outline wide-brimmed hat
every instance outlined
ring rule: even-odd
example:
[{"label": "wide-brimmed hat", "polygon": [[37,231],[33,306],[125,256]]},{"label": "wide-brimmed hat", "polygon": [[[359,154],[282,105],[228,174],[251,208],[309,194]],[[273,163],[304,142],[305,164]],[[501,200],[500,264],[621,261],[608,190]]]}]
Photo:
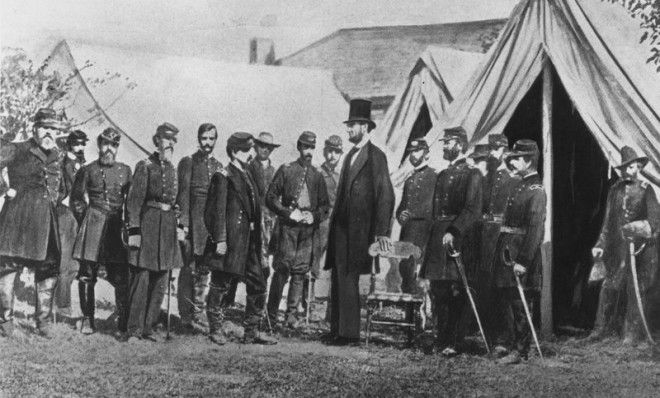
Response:
[{"label": "wide-brimmed hat", "polygon": [[488,143],[489,149],[496,149],[500,147],[504,147],[508,148],[509,144],[508,139],[504,134],[491,134],[489,135],[488,136]]},{"label": "wide-brimmed hat", "polygon": [[228,139],[226,144],[228,149],[233,150],[247,151],[254,146],[254,138],[251,133],[243,132],[234,132]]},{"label": "wide-brimmed hat", "polygon": [[177,142],[177,137],[176,137],[179,132],[178,128],[172,124],[167,122],[165,122],[156,128],[156,133],[153,138],[155,139],[161,137],[167,138]]},{"label": "wide-brimmed hat", "polygon": [[299,143],[297,144],[303,144],[310,147],[315,148],[316,146],[316,136],[313,132],[309,131],[303,131],[299,137],[297,142]]},{"label": "wide-brimmed hat", "polygon": [[340,153],[343,153],[343,146],[341,138],[337,135],[332,135],[325,140],[325,149],[336,151]]},{"label": "wide-brimmed hat", "polygon": [[40,108],[35,114],[32,118],[34,128],[35,127],[44,127],[51,128],[59,130],[66,130],[68,127],[64,116],[59,116],[56,111],[50,108]]},{"label": "wide-brimmed hat", "polygon": [[121,136],[121,134],[116,129],[112,127],[107,127],[109,128],[104,129],[101,134],[100,133],[96,141],[100,141],[104,140],[113,143],[119,144]]},{"label": "wide-brimmed hat", "polygon": [[354,99],[350,101],[349,115],[348,119],[344,121],[345,124],[353,122],[364,122],[368,123],[371,129],[375,129],[376,125],[371,118],[371,101],[363,99]]},{"label": "wide-brimmed hat", "polygon": [[624,146],[621,150],[621,163],[615,168],[622,169],[626,167],[630,164],[634,162],[638,162],[642,163],[642,168],[648,163],[649,159],[645,156],[638,156],[635,150],[628,146]]},{"label": "wide-brimmed hat", "polygon": [[263,132],[259,133],[258,137],[254,139],[255,143],[262,146],[268,147],[272,149],[276,148],[280,146],[280,144],[276,144],[274,143],[274,139],[272,134],[268,132]]},{"label": "wide-brimmed hat", "polygon": [[479,145],[475,145],[473,152],[467,156],[475,161],[477,161],[487,159],[490,155],[490,145],[488,144],[477,144]]},{"label": "wide-brimmed hat", "polygon": [[428,144],[425,139],[413,139],[415,140],[411,140],[405,150],[405,154],[413,151],[422,150],[428,150],[429,148]]},{"label": "wide-brimmed hat", "polygon": [[444,129],[444,135],[438,141],[446,141],[454,139],[459,140],[463,142],[467,142],[467,133],[465,129],[461,126],[455,126],[457,127],[452,127]]}]

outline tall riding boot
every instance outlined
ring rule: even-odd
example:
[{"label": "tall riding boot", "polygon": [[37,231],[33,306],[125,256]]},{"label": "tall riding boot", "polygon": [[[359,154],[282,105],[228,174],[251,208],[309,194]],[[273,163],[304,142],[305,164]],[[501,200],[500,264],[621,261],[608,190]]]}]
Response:
[{"label": "tall riding boot", "polygon": [[206,309],[206,303],[209,292],[210,272],[203,273],[199,273],[196,271],[193,275],[193,282],[192,299],[193,303],[192,310],[192,325],[194,330],[203,331],[208,325],[203,318],[203,314]]},{"label": "tall riding boot", "polygon": [[289,283],[289,289],[287,297],[287,307],[286,326],[290,328],[296,328],[298,325],[297,319],[298,307],[302,298],[303,290],[303,284],[305,275],[301,274],[292,274]]},{"label": "tall riding boot", "polygon": [[15,271],[6,275],[0,276],[0,337],[10,337],[13,333],[13,313],[14,291],[14,285],[17,274]]},{"label": "tall riding boot", "polygon": [[117,330],[123,334],[127,333],[128,315],[128,311],[129,289],[127,284],[125,285],[119,285],[115,286],[115,303],[117,315]]},{"label": "tall riding boot", "polygon": [[248,294],[246,301],[246,308],[244,322],[245,333],[244,334],[244,343],[249,344],[254,344],[273,345],[278,343],[277,339],[273,338],[262,331],[265,312],[266,294]]},{"label": "tall riding boot", "polygon": [[208,303],[206,309],[209,326],[209,337],[213,343],[220,345],[226,344],[227,340],[223,333],[222,326],[224,311],[223,299],[229,290],[222,286],[211,283],[209,285],[209,292],[207,298]]},{"label": "tall riding boot", "polygon": [[94,289],[95,285],[94,282],[89,281],[85,281],[81,278],[79,281],[78,286],[81,310],[83,317],[81,328],[81,333],[86,335],[93,334],[95,331],[94,319],[95,309],[95,298]]},{"label": "tall riding boot", "polygon": [[40,333],[48,337],[52,323],[52,308],[54,296],[54,291],[57,284],[57,277],[50,277],[36,283],[36,312],[35,310],[36,326]]}]

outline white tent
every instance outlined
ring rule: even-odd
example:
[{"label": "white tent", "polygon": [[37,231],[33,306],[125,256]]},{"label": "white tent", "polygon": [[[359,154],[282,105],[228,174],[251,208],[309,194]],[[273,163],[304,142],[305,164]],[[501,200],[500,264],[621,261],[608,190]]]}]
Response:
[{"label": "white tent", "polygon": [[[234,131],[246,131],[256,135],[261,131],[269,131],[282,146],[273,152],[273,161],[276,165],[297,159],[296,139],[303,130],[316,132],[319,142],[315,160],[320,163],[322,159],[322,141],[330,135],[343,133],[342,123],[348,112],[348,105],[334,85],[330,73],[314,70],[224,63],[202,59],[133,52],[117,48],[73,45],[62,42],[54,49],[48,64],[66,77],[67,68],[78,68],[80,78],[74,95],[68,98],[67,116],[86,123],[79,126],[93,138],[107,125],[112,124],[124,131],[134,142],[124,139],[120,148],[119,158],[132,166],[140,159],[146,156],[139,146],[149,151],[153,151],[152,137],[157,126],[166,121],[174,124],[181,130],[174,155],[178,159],[195,151],[197,147],[197,128],[201,123],[210,122],[218,127],[220,139],[215,151],[216,156],[226,163],[225,140]],[[94,159],[94,145],[88,145],[89,158]],[[119,78],[107,79],[115,73],[121,74]],[[92,66],[84,68],[88,61]]]},{"label": "white tent", "polygon": [[449,105],[459,93],[484,56],[483,54],[433,46],[429,46],[420,56],[410,72],[408,79],[390,106],[383,121],[379,125],[374,133],[376,142],[383,143],[390,156],[390,170],[396,170],[399,166],[406,146],[411,134],[427,132],[413,132],[420,117],[425,119],[433,125],[438,125],[444,120]]}]

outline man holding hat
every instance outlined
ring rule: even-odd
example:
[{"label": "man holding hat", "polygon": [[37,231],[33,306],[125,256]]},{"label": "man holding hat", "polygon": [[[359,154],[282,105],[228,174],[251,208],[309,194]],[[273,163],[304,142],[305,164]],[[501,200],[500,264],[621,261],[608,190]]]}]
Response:
[{"label": "man holding hat", "polygon": [[[429,147],[425,139],[415,139],[410,141],[406,149],[406,153],[414,169],[413,173],[405,180],[401,202],[396,211],[396,219],[402,227],[400,237],[401,241],[411,242],[421,249],[423,254],[427,244],[432,224],[433,194],[437,174],[434,169],[428,166]],[[403,293],[417,293],[417,277],[420,264],[410,257],[401,261],[399,265],[399,270],[402,280],[401,289]]]},{"label": "man holding hat", "polygon": [[126,219],[128,227],[129,262],[131,266],[130,302],[128,324],[128,332],[132,338],[141,338],[153,341],[160,341],[159,336],[153,333],[152,327],[157,323],[163,299],[167,288],[169,272],[173,269],[182,267],[182,257],[178,241],[183,241],[186,237],[182,225],[178,225],[176,203],[178,188],[177,173],[172,161],[172,154],[179,130],[171,123],[164,123],[157,128],[153,141],[158,150],[146,159],[139,162],[136,166],[126,201]]},{"label": "man holding hat", "polygon": [[[468,142],[466,131],[461,127],[445,129],[444,136],[441,140],[444,144],[443,151],[443,158],[450,162],[449,166],[439,173],[434,187],[433,208],[433,224],[427,246],[427,250],[419,277],[430,281],[430,296],[434,302],[432,306],[438,329],[436,343],[446,357],[457,355],[457,345],[462,337],[459,332],[459,322],[466,303],[466,295],[456,262],[449,254],[454,251],[460,252],[464,259],[471,259],[473,250],[468,235],[481,215],[482,203],[483,175],[478,170],[468,166],[465,154]],[[465,261],[466,265],[472,265]]]},{"label": "man holding hat", "polygon": [[268,301],[268,314],[272,324],[277,321],[278,310],[285,284],[289,281],[289,290],[287,298],[286,326],[292,328],[297,327],[297,313],[303,292],[303,285],[306,274],[310,271],[313,260],[313,246],[314,234],[318,233],[318,224],[328,218],[330,206],[325,181],[321,174],[311,163],[316,144],[316,134],[305,130],[296,142],[300,156],[297,161],[281,166],[276,173],[266,195],[266,203],[269,209],[278,216],[277,239],[273,262],[274,274],[271,284]]},{"label": "man holding hat", "polygon": [[127,331],[129,289],[129,272],[127,253],[123,240],[124,226],[124,206],[131,182],[131,170],[129,166],[116,161],[121,135],[115,128],[109,126],[97,137],[98,159],[82,168],[77,174],[71,194],[71,205],[80,226],[73,249],[73,257],[81,263],[78,275],[78,289],[83,320],[80,331],[84,334],[91,334],[95,332],[94,314],[95,310],[95,288],[99,267],[105,266],[107,279],[114,288],[119,337],[124,338]]},{"label": "man holding hat", "polygon": [[[635,248],[636,268],[642,308],[648,311],[648,293],[654,282],[658,267],[657,235],[660,225],[660,208],[653,188],[646,182],[639,179],[639,174],[649,160],[646,156],[638,156],[632,148],[624,146],[621,151],[621,164],[616,167],[622,176],[609,190],[606,211],[599,238],[593,250],[594,257],[602,257],[607,273],[602,285],[594,330],[591,335],[591,339],[598,339],[618,333],[623,335],[625,344],[634,344],[644,338],[644,331],[636,296],[630,260],[629,245],[633,241]],[[625,311],[625,318],[622,330],[617,321]],[[619,309],[618,299],[625,297],[625,307]]]},{"label": "man holding hat", "polygon": [[181,214],[179,222],[182,226],[187,239],[182,248],[184,254],[184,265],[179,274],[178,281],[178,306],[182,324],[188,331],[199,332],[204,330],[201,318],[206,302],[210,272],[204,261],[204,252],[209,234],[204,223],[204,210],[207,198],[207,194],[212,176],[223,168],[222,164],[214,157],[213,153],[218,137],[217,127],[210,123],[204,123],[198,127],[197,136],[199,148],[193,155],[182,158],[177,169],[179,186],[177,201]]},{"label": "man holding hat", "polygon": [[[336,200],[337,186],[339,179],[339,174],[337,166],[343,154],[342,139],[336,135],[331,135],[325,142],[323,153],[325,161],[320,167],[320,171],[325,181],[328,194],[329,206],[328,215],[332,212]],[[303,309],[307,312],[307,306],[313,303],[316,297],[314,288],[315,282],[320,276],[322,258],[325,258],[328,242],[329,223],[330,219],[328,218],[320,222],[317,233],[314,236],[314,247],[313,262],[311,272],[311,281],[306,278],[304,282],[303,293]],[[311,303],[307,302],[311,297]]]},{"label": "man holding hat", "polygon": [[385,154],[370,141],[369,135],[376,125],[371,119],[371,102],[367,100],[355,99],[350,102],[349,118],[345,122],[350,141],[353,146],[346,155],[338,185],[336,202],[331,220],[325,269],[332,270],[331,279],[331,329],[328,342],[335,344],[355,344],[359,342],[360,327],[359,275],[371,273],[372,260],[368,251],[371,244],[377,241],[382,251],[391,251],[390,229],[392,213],[394,209],[394,195]]},{"label": "man holding hat", "polygon": [[[544,226],[546,214],[546,195],[537,169],[540,155],[536,141],[522,138],[515,143],[511,152],[505,158],[506,163],[521,180],[511,192],[507,201],[493,262],[493,276],[498,305],[502,306],[502,314],[511,311],[513,315],[513,342],[509,348],[510,353],[501,359],[499,363],[508,364],[518,363],[527,356],[531,339],[531,330],[525,313],[523,301],[518,291],[515,275],[519,277],[526,296],[526,300],[533,315],[531,295],[542,287],[541,245],[544,237]],[[506,322],[506,317],[500,317],[501,322]]]},{"label": "man holding hat", "polygon": [[57,205],[61,251],[60,272],[57,285],[55,302],[58,308],[58,315],[69,317],[71,313],[71,285],[78,271],[79,263],[71,257],[78,228],[78,224],[71,208],[70,197],[76,174],[85,163],[84,150],[88,140],[87,136],[82,130],[73,130],[66,138],[63,146],[64,154],[62,161],[63,177],[66,197]]},{"label": "man holding hat", "polygon": [[262,264],[261,249],[261,211],[256,184],[247,170],[247,165],[254,155],[254,138],[250,133],[237,132],[228,137],[226,150],[231,161],[225,169],[215,174],[211,180],[204,218],[210,237],[207,249],[208,263],[211,270],[211,278],[207,309],[210,331],[209,337],[214,344],[223,345],[227,340],[222,329],[223,315],[226,305],[223,299],[229,292],[233,283],[238,280],[245,282],[247,295],[244,319],[244,343],[267,344],[277,344],[276,340],[262,332],[267,290],[267,264]]},{"label": "man holding hat", "polygon": [[61,163],[61,156],[56,144],[56,136],[68,127],[53,109],[43,108],[38,110],[33,119],[33,131],[32,138],[25,142],[7,143],[0,148],[0,170],[6,168],[9,179],[9,187],[6,193],[4,206],[0,214],[0,335],[10,335],[13,329],[14,282],[18,274],[24,266],[34,274],[36,295],[35,316],[36,326],[43,334],[48,335],[52,312],[53,297],[58,275],[61,252],[56,205],[64,197],[64,187]]}]

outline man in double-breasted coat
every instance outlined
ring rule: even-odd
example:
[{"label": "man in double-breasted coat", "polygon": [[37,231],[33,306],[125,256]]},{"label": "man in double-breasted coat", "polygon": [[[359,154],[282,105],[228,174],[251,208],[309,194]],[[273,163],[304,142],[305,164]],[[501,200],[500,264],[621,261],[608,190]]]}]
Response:
[{"label": "man in double-breasted coat", "polygon": [[[648,293],[654,282],[658,268],[658,257],[657,238],[660,225],[660,208],[653,188],[646,182],[639,179],[639,174],[648,161],[647,157],[637,155],[631,147],[623,147],[621,151],[622,162],[617,168],[621,173],[621,179],[614,184],[609,191],[605,216],[599,238],[593,250],[595,257],[602,257],[606,270],[606,276],[601,287],[595,327],[590,338],[595,339],[622,332],[625,344],[634,344],[644,338],[643,326],[638,306],[630,263],[629,243],[634,243],[637,275],[643,310],[648,312]],[[617,321],[621,313],[625,313],[623,329]],[[618,300],[625,297],[625,306],[619,306]],[[635,229],[645,233],[635,233]]]},{"label": "man in double-breasted coat", "polygon": [[209,235],[204,222],[204,211],[208,190],[212,176],[223,168],[222,164],[213,155],[218,136],[217,128],[211,123],[205,123],[199,126],[197,137],[200,149],[192,155],[182,158],[178,166],[178,184],[179,188],[177,200],[181,215],[179,221],[182,226],[187,237],[187,241],[182,247],[185,253],[184,258],[184,266],[179,272],[177,293],[179,313],[183,326],[187,329],[193,331],[203,331],[201,315],[205,308],[210,272],[204,260],[204,252]]},{"label": "man in double-breasted coat", "polygon": [[300,156],[296,161],[282,166],[278,169],[266,195],[266,205],[278,216],[277,229],[278,239],[276,243],[273,263],[274,275],[271,282],[268,303],[268,314],[272,324],[277,321],[277,315],[285,284],[289,281],[289,289],[287,297],[286,327],[297,327],[297,314],[303,291],[303,282],[313,263],[314,235],[318,233],[318,224],[328,218],[329,206],[328,194],[323,176],[311,163],[316,143],[316,134],[306,131],[300,135],[297,144]]},{"label": "man in double-breasted coat", "polygon": [[34,273],[36,293],[36,325],[41,332],[48,335],[55,287],[59,270],[59,263],[61,254],[56,205],[65,193],[62,178],[61,155],[56,146],[56,135],[66,129],[66,125],[53,109],[43,108],[38,110],[33,119],[33,137],[25,142],[3,144],[0,150],[0,170],[7,168],[9,184],[4,204],[0,214],[0,333],[9,335],[12,331],[14,292],[14,284],[18,273],[24,266]]},{"label": "man in double-breasted coat", "polygon": [[120,142],[120,132],[109,126],[97,138],[99,158],[81,169],[77,174],[71,194],[71,206],[80,225],[73,249],[73,257],[81,263],[78,275],[78,291],[83,319],[80,331],[84,334],[91,334],[95,332],[94,316],[95,310],[95,286],[100,266],[104,266],[107,273],[107,279],[114,289],[117,318],[118,337],[125,338],[127,330],[129,283],[129,271],[126,246],[123,240],[125,200],[131,183],[131,171],[130,167],[115,160]]},{"label": "man in double-breasted coat", "polygon": [[183,228],[177,224],[177,216],[175,207],[178,189],[176,169],[172,163],[172,152],[177,139],[178,129],[170,123],[164,123],[158,127],[153,140],[158,149],[148,159],[140,161],[136,166],[127,199],[127,219],[130,251],[129,256],[131,276],[129,306],[128,333],[133,338],[142,338],[159,342],[160,336],[154,333],[152,328],[157,322],[167,286],[169,272],[173,269],[182,267],[182,256],[178,242],[185,239]]},{"label": "man in double-breasted coat", "polygon": [[267,290],[267,270],[262,263],[261,251],[261,212],[256,185],[246,167],[253,154],[254,139],[250,133],[238,132],[229,136],[226,149],[231,161],[225,169],[213,176],[209,190],[204,219],[211,238],[207,249],[208,263],[211,270],[211,278],[207,309],[211,342],[220,345],[225,344],[227,340],[222,329],[223,313],[226,305],[223,301],[224,296],[229,292],[234,281],[241,280],[246,284],[247,297],[244,318],[245,334],[244,343],[273,344],[278,342],[261,331],[263,321]]},{"label": "man in double-breasted coat", "polygon": [[359,275],[371,273],[372,259],[368,252],[369,246],[377,240],[382,250],[391,250],[391,220],[394,208],[394,195],[385,154],[370,141],[369,135],[376,125],[371,119],[371,101],[356,99],[350,102],[349,118],[345,122],[350,142],[354,145],[346,155],[338,186],[335,207],[331,220],[325,269],[332,270],[331,279],[331,330],[327,341],[338,344],[354,344],[359,342],[360,320]]},{"label": "man in double-breasted coat", "polygon": [[[482,201],[483,177],[480,171],[469,166],[466,161],[467,135],[462,126],[445,130],[443,157],[450,162],[449,166],[439,173],[435,185],[433,203],[433,223],[424,260],[420,272],[420,278],[430,281],[430,294],[434,302],[433,309],[438,328],[436,344],[445,356],[457,355],[457,345],[460,341],[459,322],[466,303],[465,291],[456,262],[449,254],[454,250],[459,251],[464,259],[473,258],[473,248],[470,244],[469,236],[481,214]],[[464,260],[466,266],[474,266]]]}]

